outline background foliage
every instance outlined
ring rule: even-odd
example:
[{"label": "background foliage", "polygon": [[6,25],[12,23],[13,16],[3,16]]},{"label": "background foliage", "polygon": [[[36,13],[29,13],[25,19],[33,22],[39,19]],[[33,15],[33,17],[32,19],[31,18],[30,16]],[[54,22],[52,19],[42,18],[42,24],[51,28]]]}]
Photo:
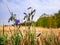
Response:
[{"label": "background foliage", "polygon": [[49,27],[55,28],[59,28],[60,26],[60,11],[59,9],[58,13],[56,13],[52,15],[45,14],[45,13],[39,17],[39,18],[36,22],[36,26]]}]

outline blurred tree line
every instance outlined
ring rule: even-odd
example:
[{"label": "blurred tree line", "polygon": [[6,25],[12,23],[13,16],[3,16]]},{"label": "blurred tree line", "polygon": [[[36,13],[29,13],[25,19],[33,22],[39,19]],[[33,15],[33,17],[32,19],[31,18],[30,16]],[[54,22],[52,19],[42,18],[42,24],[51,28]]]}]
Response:
[{"label": "blurred tree line", "polygon": [[54,13],[53,15],[49,15],[45,13],[41,15],[37,21],[35,22],[36,26],[45,27],[49,28],[50,27],[55,28],[59,28],[60,26],[60,11],[59,9],[58,13]]},{"label": "blurred tree line", "polygon": [[[54,15],[49,15],[45,13],[40,16],[36,22],[32,21],[32,23],[36,26],[48,28],[59,28],[60,26],[60,9],[58,12],[53,14]],[[35,9],[33,10],[29,13],[28,12],[28,16],[27,13],[23,13],[25,14],[24,20],[26,17],[27,21],[26,23],[26,21],[22,23],[18,24],[24,26],[26,26],[24,25],[28,26],[32,24],[28,21],[31,21],[30,17],[31,19],[31,15],[32,17],[33,20],[34,15],[32,15],[34,13],[35,15]]]}]

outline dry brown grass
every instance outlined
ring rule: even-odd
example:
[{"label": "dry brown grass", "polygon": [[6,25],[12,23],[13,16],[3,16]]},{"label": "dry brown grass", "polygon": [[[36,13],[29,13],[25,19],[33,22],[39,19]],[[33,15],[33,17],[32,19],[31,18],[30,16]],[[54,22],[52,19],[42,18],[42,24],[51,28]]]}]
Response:
[{"label": "dry brown grass", "polygon": [[[55,34],[56,32],[56,34],[60,40],[60,28],[49,28],[51,29],[39,27],[35,27],[36,31],[36,35],[40,33],[44,36],[46,37],[46,31],[48,35],[49,34],[50,34],[52,30]],[[4,31],[10,35],[11,34],[10,31],[10,29],[13,33],[14,27],[12,26],[5,26],[4,29]],[[23,32],[24,31],[28,30],[27,26],[21,26],[19,29]],[[42,40],[40,38],[36,38],[39,39],[41,45],[42,45]],[[0,31],[2,31],[3,27],[1,25],[0,27]],[[33,27],[29,28],[32,29],[32,28]]]},{"label": "dry brown grass", "polygon": [[[35,27],[37,35],[39,33],[47,32],[48,34],[51,30],[55,32],[56,34],[57,32],[60,37],[60,28],[49,28],[51,29],[39,27]],[[13,32],[14,28],[13,26],[4,26],[4,28],[5,32],[9,32],[11,28],[11,32],[12,30]],[[21,31],[25,31],[28,30],[27,26],[21,26],[20,29]],[[1,25],[0,27],[0,31],[2,31],[3,27]],[[32,28],[33,27],[29,28],[32,29]]]}]

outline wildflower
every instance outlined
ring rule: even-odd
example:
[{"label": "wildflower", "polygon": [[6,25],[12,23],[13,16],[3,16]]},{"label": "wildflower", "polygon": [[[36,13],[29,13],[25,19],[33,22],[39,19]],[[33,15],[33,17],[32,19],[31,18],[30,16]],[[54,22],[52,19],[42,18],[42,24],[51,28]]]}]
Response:
[{"label": "wildflower", "polygon": [[13,12],[8,21],[8,22],[12,21],[16,18],[15,17],[16,14],[13,15]]},{"label": "wildflower", "polygon": [[15,24],[19,24],[20,22],[20,20],[15,19]]}]

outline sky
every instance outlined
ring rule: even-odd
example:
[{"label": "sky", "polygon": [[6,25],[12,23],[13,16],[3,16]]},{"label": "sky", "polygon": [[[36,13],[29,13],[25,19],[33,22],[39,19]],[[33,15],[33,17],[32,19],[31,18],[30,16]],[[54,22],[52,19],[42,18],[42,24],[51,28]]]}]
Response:
[{"label": "sky", "polygon": [[33,20],[35,21],[44,13],[51,14],[53,14],[59,11],[57,10],[60,10],[60,0],[0,0],[0,25],[5,24],[12,24],[12,22],[8,23],[8,20],[10,16],[10,14],[8,10],[7,5],[9,7],[10,11],[16,14],[16,18],[20,20],[22,23],[23,21],[23,17],[26,16],[22,13],[27,12],[28,12],[27,9],[29,7],[33,7],[31,8],[36,9],[36,13]]}]

